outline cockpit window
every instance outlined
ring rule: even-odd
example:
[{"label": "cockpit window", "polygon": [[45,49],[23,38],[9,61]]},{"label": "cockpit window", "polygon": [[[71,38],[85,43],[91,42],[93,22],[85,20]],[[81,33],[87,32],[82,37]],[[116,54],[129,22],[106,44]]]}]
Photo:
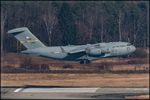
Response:
[{"label": "cockpit window", "polygon": [[101,45],[98,44],[94,45],[96,48],[99,48],[100,46]]}]

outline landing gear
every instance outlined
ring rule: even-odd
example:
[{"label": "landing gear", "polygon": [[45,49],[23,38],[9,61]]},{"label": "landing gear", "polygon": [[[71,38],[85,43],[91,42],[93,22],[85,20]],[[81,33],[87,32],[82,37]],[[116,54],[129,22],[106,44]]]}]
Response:
[{"label": "landing gear", "polygon": [[129,58],[131,56],[129,55],[126,55],[122,56],[122,58]]},{"label": "landing gear", "polygon": [[86,64],[90,63],[90,60],[86,59],[84,59],[80,61],[80,64]]}]

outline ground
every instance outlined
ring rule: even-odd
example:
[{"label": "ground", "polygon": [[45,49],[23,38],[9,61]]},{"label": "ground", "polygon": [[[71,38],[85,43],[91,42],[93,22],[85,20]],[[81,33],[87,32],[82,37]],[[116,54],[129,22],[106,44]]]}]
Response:
[{"label": "ground", "polygon": [[[3,55],[2,60],[1,66],[3,69],[6,65],[9,68],[19,68],[21,63],[23,62],[25,58],[30,58],[32,59],[32,63],[37,64],[47,64],[52,72],[44,73],[24,73],[26,72],[20,73],[13,73],[9,72],[9,73],[2,72],[1,75],[1,86],[24,86],[28,85],[47,86],[74,86],[95,87],[103,87],[130,88],[134,88],[132,87],[139,88],[148,88],[149,86],[149,60],[148,56],[146,57],[141,57],[119,58],[107,58],[101,59],[94,61],[90,64],[85,65],[81,65],[77,62],[57,61],[39,57],[24,55],[17,54],[13,53],[7,53]],[[111,67],[111,71],[101,71],[101,66],[107,66]],[[140,95],[142,96],[126,97],[127,98],[149,98],[149,95]],[[69,67],[65,68],[66,64],[68,66],[69,64]],[[59,73],[52,71],[60,71]],[[148,50],[145,51],[148,52],[147,56],[148,54],[149,56]],[[72,73],[73,70],[76,73]],[[90,70],[93,73],[89,73]],[[70,73],[65,73],[68,71]],[[128,71],[133,71],[131,72]],[[120,72],[118,73],[115,72]]]},{"label": "ground", "polygon": [[63,73],[59,74],[52,74],[42,73],[38,73],[16,74],[12,74],[10,73],[4,74],[5,73],[1,74],[1,85],[8,86],[17,86],[30,85],[34,85],[59,86],[86,86],[109,87],[149,87],[149,75],[147,74],[113,74],[109,73],[101,74],[64,74]]}]

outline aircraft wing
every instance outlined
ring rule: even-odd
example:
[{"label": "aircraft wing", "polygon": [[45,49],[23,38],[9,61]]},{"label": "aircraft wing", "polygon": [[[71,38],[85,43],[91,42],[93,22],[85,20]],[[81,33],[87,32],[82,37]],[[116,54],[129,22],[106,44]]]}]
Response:
[{"label": "aircraft wing", "polygon": [[85,48],[81,47],[74,49],[70,51],[68,51],[64,50],[64,48],[60,46],[60,48],[62,52],[67,52],[65,53],[71,54],[82,53],[86,53],[86,52]]},{"label": "aircraft wing", "polygon": [[64,47],[60,47],[62,52],[65,52],[71,55],[72,54],[82,54],[82,55],[86,54],[86,53],[85,49],[78,48],[71,51],[67,52],[62,48]]},{"label": "aircraft wing", "polygon": [[69,51],[69,54],[79,54],[77,53],[81,54],[80,53],[85,55],[87,53],[88,47],[89,46],[85,45],[80,47],[79,47],[73,50]]},{"label": "aircraft wing", "polygon": [[86,51],[84,50],[75,50],[77,51],[73,51],[67,52],[70,54],[82,53],[86,53]]}]

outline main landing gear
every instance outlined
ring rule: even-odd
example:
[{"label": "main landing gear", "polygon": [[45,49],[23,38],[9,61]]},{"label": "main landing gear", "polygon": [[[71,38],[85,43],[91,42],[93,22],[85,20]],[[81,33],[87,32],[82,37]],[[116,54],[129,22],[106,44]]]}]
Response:
[{"label": "main landing gear", "polygon": [[129,58],[131,56],[129,55],[126,55],[122,56],[122,58]]},{"label": "main landing gear", "polygon": [[89,64],[90,62],[90,60],[86,59],[84,59],[80,61],[80,64]]}]

